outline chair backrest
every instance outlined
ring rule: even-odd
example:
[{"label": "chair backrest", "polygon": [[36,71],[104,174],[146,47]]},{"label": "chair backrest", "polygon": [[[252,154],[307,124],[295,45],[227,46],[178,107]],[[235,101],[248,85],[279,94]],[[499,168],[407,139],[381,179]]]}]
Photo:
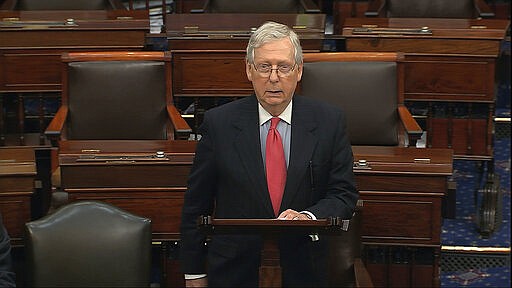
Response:
[{"label": "chair backrest", "polygon": [[261,0],[257,1],[251,0],[210,0],[207,12],[214,13],[304,13],[304,10],[301,5],[299,0]]},{"label": "chair backrest", "polygon": [[171,132],[166,109],[168,103],[172,103],[170,84],[170,54],[162,52],[98,53],[91,52],[87,53],[70,53],[63,56],[64,66],[63,81],[62,104],[68,106],[69,114],[66,124],[66,138],[70,140],[165,140]]},{"label": "chair backrest", "polygon": [[151,220],[136,216],[106,203],[94,201],[84,201],[71,203],[40,219],[25,224],[25,245],[27,269],[27,287],[55,287],[59,286],[72,287],[115,287],[149,287],[151,270]]},{"label": "chair backrest", "polygon": [[400,144],[399,136],[401,128],[397,107],[403,103],[403,70],[400,60],[404,57],[396,53],[337,52],[333,53],[305,53],[303,74],[300,86],[301,94],[323,100],[340,107],[345,112],[351,145],[396,146]]},{"label": "chair backrest", "polygon": [[475,11],[474,0],[448,0],[450,1],[442,0],[386,0],[386,5],[387,17],[406,18],[471,18],[475,17]]},{"label": "chair backrest", "polygon": [[104,10],[113,9],[114,5],[113,5],[111,0],[43,0],[17,0],[16,10]]}]

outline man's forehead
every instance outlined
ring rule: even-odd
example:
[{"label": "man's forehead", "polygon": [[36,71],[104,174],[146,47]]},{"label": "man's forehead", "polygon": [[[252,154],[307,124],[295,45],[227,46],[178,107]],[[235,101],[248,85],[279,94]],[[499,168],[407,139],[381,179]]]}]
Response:
[{"label": "man's forehead", "polygon": [[275,59],[280,60],[287,60],[285,58],[293,61],[294,55],[294,48],[289,39],[285,38],[279,40],[268,42],[254,49],[254,59],[269,60]]}]

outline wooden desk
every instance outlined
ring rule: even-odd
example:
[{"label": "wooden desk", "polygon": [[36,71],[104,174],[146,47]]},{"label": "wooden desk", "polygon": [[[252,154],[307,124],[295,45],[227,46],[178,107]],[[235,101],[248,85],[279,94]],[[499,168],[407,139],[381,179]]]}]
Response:
[{"label": "wooden desk", "polygon": [[[506,20],[487,19],[369,18],[346,18],[341,33],[346,39],[346,51],[399,51],[405,53],[405,100],[412,104],[424,104],[426,121],[426,127],[429,147],[438,148],[453,148],[457,158],[488,160],[492,158],[492,139],[495,92],[494,87],[496,60],[500,54],[500,47],[510,23]],[[485,104],[484,115],[479,115],[478,107]]]},{"label": "wooden desk", "polygon": [[[45,101],[52,98],[58,101],[61,89],[61,66],[60,57],[62,52],[101,50],[143,50],[145,43],[145,35],[150,32],[149,15],[147,10],[136,10],[53,11],[5,11],[0,11],[0,93],[2,97],[0,104],[0,110],[3,111],[4,102],[7,96],[14,98],[17,103],[13,110],[6,114],[0,113],[0,145],[27,145],[23,136],[28,121],[36,121],[39,125],[40,134],[39,145],[45,144],[43,132],[52,115],[45,113]],[[34,98],[41,104],[37,117],[25,115],[26,108],[24,102],[28,96]],[[15,133],[20,134],[18,141],[11,143],[4,136]]]},{"label": "wooden desk", "polygon": [[376,287],[440,287],[439,279],[441,238],[441,202],[447,191],[448,178],[452,173],[453,150],[449,149],[423,149],[396,147],[362,147],[354,146],[353,150],[355,163],[368,164],[355,166],[354,170],[360,195],[364,202],[363,214],[362,239],[366,247],[366,266]]},{"label": "wooden desk", "polygon": [[[195,150],[195,142],[183,141],[158,141],[66,141],[60,142],[59,163],[61,171],[62,189],[69,194],[69,201],[86,200],[98,200],[105,201],[138,215],[152,219],[153,241],[178,240],[181,211],[187,181]],[[156,157],[157,150],[163,152],[164,158]]]},{"label": "wooden desk", "polygon": [[149,16],[147,10],[113,10],[105,11],[99,10],[97,11],[0,11],[0,18],[5,20],[0,22],[0,76],[0,92],[24,92],[61,91],[60,58],[61,53],[77,50],[142,50],[145,42],[145,34],[149,32]]},{"label": "wooden desk", "polygon": [[35,189],[36,168],[34,148],[26,147],[2,147],[0,150],[0,211],[4,225],[8,232],[11,239],[12,246],[21,246],[23,243],[23,234],[24,224],[31,220],[31,199]]}]

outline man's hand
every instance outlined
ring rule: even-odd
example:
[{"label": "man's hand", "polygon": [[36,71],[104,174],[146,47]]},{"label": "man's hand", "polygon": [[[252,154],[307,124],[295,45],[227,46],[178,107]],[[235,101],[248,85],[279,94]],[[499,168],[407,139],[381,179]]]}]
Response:
[{"label": "man's hand", "polygon": [[296,211],[291,209],[288,209],[284,211],[278,216],[278,219],[289,220],[311,220],[311,219],[308,215],[304,213],[300,213]]},{"label": "man's hand", "polygon": [[207,287],[208,285],[207,277],[204,277],[202,278],[190,280],[185,280],[186,287]]}]

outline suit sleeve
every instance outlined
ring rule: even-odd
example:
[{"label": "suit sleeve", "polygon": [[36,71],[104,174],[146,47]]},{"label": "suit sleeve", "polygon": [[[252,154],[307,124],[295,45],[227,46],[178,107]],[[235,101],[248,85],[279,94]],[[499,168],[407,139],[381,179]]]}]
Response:
[{"label": "suit sleeve", "polygon": [[184,204],[182,210],[181,224],[180,231],[181,235],[180,248],[180,263],[183,274],[198,274],[205,273],[206,265],[206,250],[205,243],[206,237],[198,230],[197,221],[199,216],[211,215],[213,211],[214,199],[216,183],[215,162],[215,149],[209,127],[210,119],[207,112],[199,130],[201,138],[197,146],[193,165],[189,177],[187,190],[185,194]]},{"label": "suit sleeve", "polygon": [[311,207],[307,209],[319,219],[330,217],[341,217],[344,219],[350,219],[355,208],[357,200],[359,199],[359,193],[356,187],[353,171],[353,157],[351,145],[348,136],[345,116],[341,113],[337,113],[337,121],[332,122],[338,124],[333,131],[333,140],[330,144],[332,148],[329,156],[331,160],[330,165],[323,167],[321,171],[316,172],[321,175],[328,175],[325,183],[320,183],[318,191],[315,191],[316,195],[319,200]]}]

